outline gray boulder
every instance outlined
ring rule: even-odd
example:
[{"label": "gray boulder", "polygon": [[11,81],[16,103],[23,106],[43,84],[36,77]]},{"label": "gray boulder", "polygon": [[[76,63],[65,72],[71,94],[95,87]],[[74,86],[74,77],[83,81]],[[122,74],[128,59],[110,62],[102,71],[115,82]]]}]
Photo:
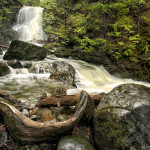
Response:
[{"label": "gray boulder", "polygon": [[10,60],[6,63],[13,68],[23,68],[23,67],[20,61],[18,61],[14,59],[15,60]]},{"label": "gray boulder", "polygon": [[4,76],[10,73],[10,70],[8,66],[4,63],[0,62],[0,76]]},{"label": "gray boulder", "polygon": [[50,79],[54,79],[52,80],[59,82],[63,82],[64,84],[68,84],[72,86],[75,86],[75,71],[74,67],[67,63],[62,61],[57,61],[53,63],[52,66],[54,71],[51,73],[50,78]]},{"label": "gray boulder", "polygon": [[22,60],[42,60],[46,57],[47,53],[47,49],[37,46],[33,44],[17,40],[16,40],[12,41],[12,42],[7,52],[5,53],[4,58],[4,59],[9,60],[13,59]]},{"label": "gray boulder", "polygon": [[140,149],[146,150],[150,149],[150,117],[149,119],[150,113],[150,88],[141,85],[131,84],[125,84],[119,86],[115,88],[104,97],[101,101],[95,112],[94,117],[94,139],[98,149],[101,150],[101,149],[106,150],[110,149],[113,150],[119,149],[138,150],[142,150]]},{"label": "gray boulder", "polygon": [[57,150],[94,150],[92,146],[90,144],[88,140],[81,136],[66,136],[62,138],[61,138],[58,144]]}]

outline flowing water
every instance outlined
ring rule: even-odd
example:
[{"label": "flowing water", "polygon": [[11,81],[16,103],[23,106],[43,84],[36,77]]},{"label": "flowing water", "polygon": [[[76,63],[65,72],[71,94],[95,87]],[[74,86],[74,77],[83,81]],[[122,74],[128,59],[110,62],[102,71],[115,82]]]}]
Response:
[{"label": "flowing water", "polygon": [[37,7],[25,6],[21,8],[17,17],[17,22],[15,26],[13,26],[13,29],[18,32],[19,36],[19,40],[21,40],[23,41],[37,43],[37,41],[44,40],[47,38],[43,31],[43,29],[41,25],[42,19],[43,8],[39,7]]},{"label": "flowing water", "polygon": [[[1,89],[13,95],[27,104],[30,102],[31,104],[35,104],[39,99],[42,96],[48,95],[49,97],[53,92],[59,88],[63,88],[67,89],[67,93],[71,95],[78,93],[82,90],[84,90],[91,94],[98,94],[102,92],[108,92],[118,85],[126,83],[135,83],[145,85],[150,87],[150,84],[142,82],[133,81],[132,79],[119,79],[111,75],[106,71],[104,67],[100,66],[95,66],[85,62],[84,61],[68,59],[56,58],[51,59],[48,56],[44,61],[31,62],[38,67],[36,73],[30,73],[26,68],[20,69],[14,69],[10,67],[11,72],[12,73],[6,76],[0,77],[0,89]],[[35,40],[42,40],[47,39],[43,31],[41,24],[41,17],[43,9],[39,7],[27,7],[27,6],[22,8],[19,12],[17,23],[13,28],[15,30],[19,33],[20,40],[27,41],[27,42]],[[74,67],[76,72],[75,77],[75,81],[77,88],[70,87],[66,85],[62,85],[62,83],[55,83],[49,79],[50,73],[39,73],[39,68],[38,70],[40,64],[50,65],[55,61],[64,61],[70,64]],[[0,55],[0,61],[7,62],[2,59]],[[27,62],[21,62],[23,64]]]}]

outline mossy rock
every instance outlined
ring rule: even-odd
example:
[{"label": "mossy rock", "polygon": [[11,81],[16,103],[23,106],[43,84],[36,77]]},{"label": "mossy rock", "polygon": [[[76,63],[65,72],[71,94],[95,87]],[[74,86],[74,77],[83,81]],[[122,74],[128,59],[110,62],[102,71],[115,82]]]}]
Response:
[{"label": "mossy rock", "polygon": [[0,62],[0,76],[4,76],[10,73],[10,70],[8,66],[4,63]]},{"label": "mossy rock", "polygon": [[33,44],[17,40],[16,40],[12,41],[12,42],[7,52],[5,53],[4,58],[4,59],[9,60],[13,59],[22,60],[43,60],[47,55],[47,49],[43,48]]},{"label": "mossy rock", "polygon": [[61,138],[58,144],[57,150],[80,150],[78,149],[83,150],[94,150],[93,148],[87,139],[81,136],[66,136],[62,138]]},{"label": "mossy rock", "polygon": [[150,117],[150,98],[149,100],[150,94],[150,88],[142,85],[132,84],[124,84],[115,88],[106,95],[105,96],[101,101],[95,112],[94,117],[94,138],[96,145],[99,150],[104,149],[102,150],[107,150],[112,149],[110,150],[126,149],[130,150],[134,149],[138,150],[145,149],[149,149],[150,147],[149,138],[150,140],[150,130],[149,126],[150,122],[149,115]]}]

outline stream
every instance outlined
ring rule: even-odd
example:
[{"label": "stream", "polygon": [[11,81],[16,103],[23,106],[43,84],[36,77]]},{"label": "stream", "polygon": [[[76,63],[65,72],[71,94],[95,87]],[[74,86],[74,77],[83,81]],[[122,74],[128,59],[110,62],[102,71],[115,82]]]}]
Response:
[{"label": "stream", "polygon": [[[52,92],[56,89],[60,88],[64,88],[67,90],[67,94],[70,95],[80,93],[81,90],[85,90],[90,94],[98,94],[102,92],[108,93],[110,91],[115,87],[121,84],[129,83],[133,83],[140,84],[150,87],[150,84],[142,82],[131,80],[133,79],[120,79],[113,76],[108,73],[103,66],[96,66],[80,60],[66,59],[49,56],[42,61],[32,61],[32,64],[37,66],[41,64],[49,64],[49,66],[52,62],[59,61],[64,61],[72,65],[75,69],[75,82],[77,87],[72,87],[58,82],[54,82],[49,78],[50,74],[49,72],[45,72],[41,73],[37,70],[37,72],[33,73],[29,73],[28,69],[22,68],[24,69],[14,69],[10,67],[11,73],[8,75],[0,77],[0,89],[5,91],[19,99],[24,103],[28,104],[35,105],[41,96],[51,96]],[[19,40],[33,43],[39,45],[38,41],[42,40],[46,40],[46,36],[41,25],[42,13],[43,9],[39,7],[34,7],[24,6],[19,12],[17,19],[17,23],[13,27],[14,30],[18,32],[19,36]],[[0,55],[0,61],[8,63],[3,59],[3,55]],[[22,64],[26,63],[26,61],[21,61]]]}]

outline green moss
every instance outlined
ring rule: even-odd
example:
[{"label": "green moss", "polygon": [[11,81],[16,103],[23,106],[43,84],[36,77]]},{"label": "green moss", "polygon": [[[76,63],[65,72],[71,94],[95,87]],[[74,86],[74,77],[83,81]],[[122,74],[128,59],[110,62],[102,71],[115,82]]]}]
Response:
[{"label": "green moss", "polygon": [[77,136],[73,136],[73,139],[79,143],[82,144],[83,142],[85,146],[86,146],[88,150],[95,150],[93,148],[87,139],[79,135],[75,135]]},{"label": "green moss", "polygon": [[113,108],[109,109],[111,110],[100,110],[95,112],[94,121],[94,131],[95,141],[97,145],[98,149],[108,150],[111,149],[113,150],[124,149],[124,131],[123,126],[124,122],[120,120],[113,114]]}]

